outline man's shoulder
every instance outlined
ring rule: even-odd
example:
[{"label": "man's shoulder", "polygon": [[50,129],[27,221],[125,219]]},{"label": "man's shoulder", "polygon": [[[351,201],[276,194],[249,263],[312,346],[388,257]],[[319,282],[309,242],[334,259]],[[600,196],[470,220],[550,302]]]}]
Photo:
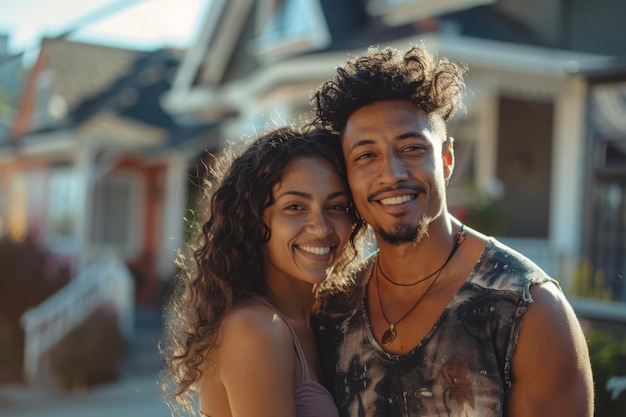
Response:
[{"label": "man's shoulder", "polygon": [[501,287],[501,289],[508,289],[521,292],[527,296],[529,287],[536,284],[540,284],[548,282],[552,282],[558,285],[545,271],[529,258],[520,252],[501,242],[494,238],[489,238],[488,243],[482,255],[473,271],[474,281],[479,280],[483,285],[488,284],[492,287]]},{"label": "man's shoulder", "polygon": [[370,258],[361,264],[357,271],[355,269],[352,284],[340,289],[335,288],[323,290],[318,294],[317,311],[317,315],[324,315],[324,316],[345,314],[347,312],[353,311],[361,305],[368,279],[371,272],[371,266],[374,258]]}]

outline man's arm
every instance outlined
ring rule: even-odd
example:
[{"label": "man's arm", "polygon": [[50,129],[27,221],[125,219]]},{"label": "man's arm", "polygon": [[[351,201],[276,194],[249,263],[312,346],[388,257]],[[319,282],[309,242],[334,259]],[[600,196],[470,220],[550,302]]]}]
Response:
[{"label": "man's arm", "polygon": [[593,380],[587,345],[581,328],[573,310],[560,290],[552,282],[531,287],[531,292],[534,302],[529,304],[528,311],[524,314],[517,347],[512,364],[512,386],[507,408],[511,417],[589,417],[593,416]]}]

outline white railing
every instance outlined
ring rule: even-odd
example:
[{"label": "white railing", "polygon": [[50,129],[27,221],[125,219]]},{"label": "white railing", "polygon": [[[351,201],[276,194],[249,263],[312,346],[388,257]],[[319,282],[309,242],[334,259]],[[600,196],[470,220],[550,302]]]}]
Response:
[{"label": "white railing", "polygon": [[119,329],[125,337],[132,338],[134,331],[134,282],[126,266],[118,259],[102,260],[86,269],[57,292],[42,303],[24,313],[21,318],[21,323],[25,333],[24,370],[25,377],[30,381],[35,381],[41,370],[40,363],[45,354],[69,332],[88,318],[91,313],[108,302],[116,309]]},{"label": "white railing", "polygon": [[619,377],[615,376],[609,379],[606,384],[606,389],[611,392],[611,396],[612,400],[616,400],[622,392],[626,391],[626,376]]}]

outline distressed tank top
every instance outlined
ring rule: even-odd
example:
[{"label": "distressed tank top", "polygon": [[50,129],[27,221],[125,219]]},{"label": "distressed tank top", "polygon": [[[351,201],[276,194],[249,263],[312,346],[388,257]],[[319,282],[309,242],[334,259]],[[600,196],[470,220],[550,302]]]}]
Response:
[{"label": "distressed tank top", "polygon": [[[506,415],[505,402],[511,383],[510,367],[515,350],[522,317],[532,299],[529,290],[531,285],[551,281],[557,284],[527,258],[491,238],[480,259],[467,279],[449,303],[430,331],[419,344],[406,354],[396,355],[386,353],[372,335],[367,309],[366,279],[347,293],[329,296],[323,299],[321,308],[314,318],[314,328],[321,357],[341,417],[357,417],[474,416],[493,417]],[[371,265],[364,272],[369,276]]]},{"label": "distressed tank top", "polygon": [[339,413],[330,392],[319,383],[310,379],[309,369],[307,361],[299,341],[294,330],[284,315],[266,300],[263,298],[256,296],[254,297],[270,308],[280,317],[290,330],[295,350],[300,363],[301,371],[301,379],[299,384],[294,390],[294,396],[296,412],[296,417],[338,417]]}]

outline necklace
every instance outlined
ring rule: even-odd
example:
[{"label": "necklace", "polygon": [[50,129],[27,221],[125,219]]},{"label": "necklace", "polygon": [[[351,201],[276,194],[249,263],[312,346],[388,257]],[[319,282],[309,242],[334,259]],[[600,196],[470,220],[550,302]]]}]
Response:
[{"label": "necklace", "polygon": [[377,263],[378,270],[387,281],[397,286],[406,286],[404,287],[414,286],[429,279],[442,271],[446,265],[455,253],[459,246],[465,238],[464,226],[462,223],[460,231],[457,234],[455,242],[452,249],[443,265],[432,273],[427,276],[416,281],[412,283],[401,283],[394,281],[387,276],[382,269],[380,263]]},{"label": "necklace", "polygon": [[[461,229],[457,234],[452,248],[447,258],[442,266],[432,274],[411,284],[400,284],[390,280],[382,271],[379,263],[378,265],[376,277],[376,283],[377,293],[382,315],[389,327],[383,334],[381,340],[382,346],[387,346],[395,340],[396,336],[396,332],[395,328],[397,324],[406,318],[417,306],[428,293],[434,285],[444,269],[454,255],[461,243],[465,240],[466,236],[463,225],[461,225]],[[393,284],[404,286],[412,286],[429,278],[435,275],[434,280],[429,285],[425,292],[418,299],[408,311],[399,319],[393,323],[389,321],[383,307],[382,299],[380,294],[379,275],[378,271],[380,271],[384,277]]]}]

